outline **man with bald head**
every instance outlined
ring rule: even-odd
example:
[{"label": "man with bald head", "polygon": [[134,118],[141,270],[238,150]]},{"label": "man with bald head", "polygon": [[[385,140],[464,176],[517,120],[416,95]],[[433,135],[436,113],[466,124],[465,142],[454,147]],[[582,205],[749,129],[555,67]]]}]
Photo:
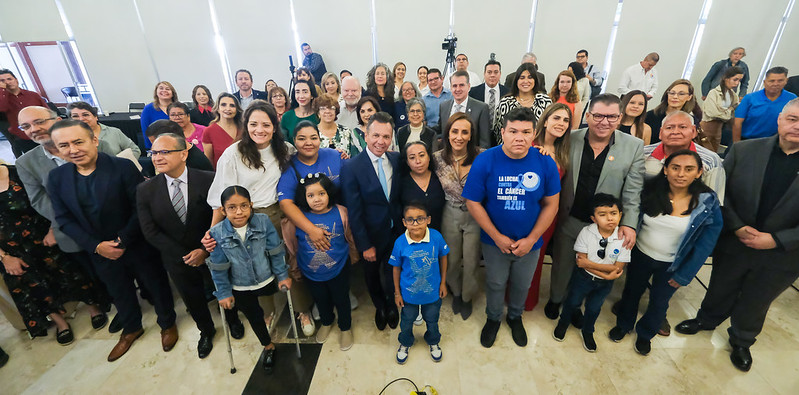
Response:
[{"label": "man with bald head", "polygon": [[362,91],[360,83],[358,79],[352,76],[347,76],[342,79],[341,86],[340,112],[337,119],[337,123],[352,130],[359,126],[358,120],[358,116],[356,108],[358,103],[361,98]]},{"label": "man with bald head", "polygon": [[136,187],[144,179],[131,161],[98,152],[98,139],[85,123],[72,120],[57,121],[50,129],[53,142],[62,157],[71,162],[55,169],[49,174],[47,188],[50,193],[57,223],[62,231],[72,238],[84,250],[92,254],[92,261],[99,277],[106,285],[114,300],[123,329],[119,342],[112,350],[108,357],[109,363],[119,359],[143,333],[141,310],[136,293],[134,279],[138,279],[139,285],[149,293],[157,314],[163,351],[171,351],[178,339],[173,299],[166,274],[151,246],[143,239],[136,209]]}]

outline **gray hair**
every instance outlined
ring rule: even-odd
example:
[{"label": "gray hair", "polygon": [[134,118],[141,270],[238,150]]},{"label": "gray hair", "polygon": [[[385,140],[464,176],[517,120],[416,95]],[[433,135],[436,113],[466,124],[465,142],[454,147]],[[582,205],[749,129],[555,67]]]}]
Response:
[{"label": "gray hair", "polygon": [[156,140],[157,140],[163,137],[169,137],[175,140],[176,141],[176,145],[175,149],[184,150],[186,150],[188,146],[185,137],[174,133],[168,132],[167,133],[163,133],[157,136]]},{"label": "gray hair", "polygon": [[728,57],[731,57],[733,53],[734,52],[738,50],[743,50],[744,52],[743,56],[745,57],[746,55],[746,50],[742,47],[736,47],[729,51]]},{"label": "gray hair", "polygon": [[405,81],[400,87],[400,98],[402,95],[402,87],[406,84],[411,84],[415,92],[415,98],[419,98],[422,97],[421,91],[419,90],[417,84],[411,81]]},{"label": "gray hair", "polygon": [[686,118],[689,119],[692,125],[694,124],[694,119],[693,115],[687,112],[683,111],[677,111],[672,113],[665,116],[661,123],[661,127],[663,124],[664,126],[667,121],[676,116],[681,116]]},{"label": "gray hair", "polygon": [[410,112],[410,108],[414,105],[419,104],[422,108],[423,114],[426,114],[426,105],[424,101],[417,97],[414,97],[407,101],[406,106],[406,112]]},{"label": "gray hair", "polygon": [[522,63],[524,63],[527,61],[532,59],[535,62],[537,62],[537,57],[534,53],[530,52],[528,52],[524,54],[522,58]]},{"label": "gray hair", "polygon": [[790,107],[795,106],[799,106],[799,98],[795,98],[786,103],[786,104],[782,109],[780,113],[780,115],[781,115],[787,111]]}]

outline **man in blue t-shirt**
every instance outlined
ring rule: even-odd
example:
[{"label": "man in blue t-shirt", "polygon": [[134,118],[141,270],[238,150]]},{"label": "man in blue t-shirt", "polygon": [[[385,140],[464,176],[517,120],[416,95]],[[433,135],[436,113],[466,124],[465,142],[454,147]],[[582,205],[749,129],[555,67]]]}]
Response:
[{"label": "man in blue t-shirt", "polygon": [[463,193],[469,211],[481,228],[482,251],[486,262],[486,307],[487,321],[481,333],[481,344],[487,348],[493,345],[499,328],[506,288],[509,283],[507,323],[511,327],[513,340],[520,346],[527,345],[527,337],[521,317],[528,291],[535,271],[542,242],[541,236],[553,221],[558,209],[560,186],[560,177],[554,160],[532,147],[535,115],[531,109],[518,108],[511,111],[505,118],[501,133],[504,144],[490,149],[477,156],[471,168]]},{"label": "man in blue t-shirt", "polygon": [[792,99],[798,97],[792,93],[783,89],[787,83],[788,70],[784,67],[778,66],[768,69],[764,82],[764,89],[744,96],[735,110],[735,118],[733,128],[733,141],[737,142],[743,139],[750,139],[774,136],[777,132],[777,119],[784,106]]}]

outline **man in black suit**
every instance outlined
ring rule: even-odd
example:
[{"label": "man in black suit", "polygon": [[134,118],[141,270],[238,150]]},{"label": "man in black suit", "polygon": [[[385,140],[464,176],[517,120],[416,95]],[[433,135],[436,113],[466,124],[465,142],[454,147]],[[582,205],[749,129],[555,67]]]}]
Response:
[{"label": "man in black suit", "polygon": [[348,214],[350,225],[357,249],[362,253],[365,263],[366,284],[376,309],[375,324],[379,330],[384,330],[387,323],[393,330],[399,322],[398,310],[393,301],[393,283],[392,270],[388,262],[396,238],[400,232],[401,223],[399,157],[398,152],[387,152],[393,136],[393,121],[390,115],[384,112],[378,112],[370,118],[366,130],[367,149],[344,164],[341,171],[341,183]]},{"label": "man in black suit", "polygon": [[[146,129],[145,133],[151,144],[162,134],[171,133],[183,136],[182,128],[176,122],[169,120],[159,120],[154,122]],[[196,145],[189,145],[187,151],[187,157],[185,163],[190,168],[213,172],[214,170],[213,166],[203,152]],[[141,174],[148,178],[155,176],[155,171],[154,162],[145,156],[144,158],[139,158],[139,162],[142,167]]]},{"label": "man in black suit", "polygon": [[498,106],[500,98],[508,93],[508,89],[503,85],[499,84],[501,77],[501,63],[495,60],[489,60],[484,67],[484,78],[485,82],[472,88],[469,92],[469,96],[488,105],[489,110],[490,120],[494,120],[494,112]]},{"label": "man in black suit", "polygon": [[[200,332],[198,351],[199,358],[205,358],[213,349],[213,338],[216,332],[205,296],[204,280],[210,280],[210,272],[203,262],[209,255],[202,247],[200,241],[211,223],[212,209],[207,203],[207,194],[214,177],[214,173],[190,168],[186,166],[187,146],[185,138],[181,135],[170,133],[163,133],[153,143],[150,156],[159,175],[139,185],[137,189],[137,210],[143,235],[154,246],[160,250],[164,265]],[[243,337],[243,326],[234,310],[225,310],[234,339]]]},{"label": "man in black suit", "polygon": [[136,187],[144,179],[131,161],[99,153],[97,147],[99,140],[85,123],[72,120],[64,120],[52,125],[51,137],[60,154],[70,162],[54,169],[49,173],[47,189],[50,194],[56,221],[62,231],[86,251],[92,253],[92,260],[99,277],[106,285],[114,300],[123,330],[119,341],[108,356],[108,361],[113,362],[125,354],[135,340],[143,334],[141,310],[136,293],[134,279],[138,279],[140,284],[149,294],[158,317],[158,324],[161,328],[161,342],[164,351],[171,351],[178,339],[174,304],[167,276],[153,249],[142,237],[136,209]]},{"label": "man in black suit", "polygon": [[236,84],[239,89],[240,90],[232,94],[239,100],[242,109],[246,109],[254,100],[268,100],[268,96],[266,92],[252,89],[253,81],[251,72],[245,69],[236,70],[235,77]]},{"label": "man in black suit", "polygon": [[491,147],[491,134],[490,125],[492,118],[489,117],[489,108],[485,103],[469,97],[470,86],[469,75],[466,71],[461,70],[454,73],[450,78],[453,98],[442,102],[439,107],[439,121],[437,126],[440,131],[439,135],[443,136],[445,131],[441,129],[446,127],[447,122],[451,115],[458,112],[462,112],[468,114],[473,124],[472,137],[478,145],[486,149]]},{"label": "man in black suit", "polygon": [[749,349],[762,329],[771,303],[799,277],[799,201],[796,197],[799,191],[799,99],[792,99],[783,109],[778,118],[778,136],[738,142],[732,146],[724,161],[727,178],[725,199],[723,208],[724,228],[717,244],[709,286],[696,318],[682,322],[675,328],[681,334],[694,334],[701,330],[712,330],[730,317],[729,342],[732,347],[730,358],[734,366],[743,371],[748,371],[753,363]]}]

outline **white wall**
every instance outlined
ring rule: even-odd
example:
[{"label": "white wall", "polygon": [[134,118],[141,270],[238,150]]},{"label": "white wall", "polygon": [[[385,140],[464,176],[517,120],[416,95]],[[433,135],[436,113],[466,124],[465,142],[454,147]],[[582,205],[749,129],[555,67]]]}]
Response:
[{"label": "white wall", "polygon": [[62,23],[54,0],[26,0],[22,1],[8,0],[1,0],[0,5],[0,37],[6,42],[23,41],[60,41],[69,39]]}]

